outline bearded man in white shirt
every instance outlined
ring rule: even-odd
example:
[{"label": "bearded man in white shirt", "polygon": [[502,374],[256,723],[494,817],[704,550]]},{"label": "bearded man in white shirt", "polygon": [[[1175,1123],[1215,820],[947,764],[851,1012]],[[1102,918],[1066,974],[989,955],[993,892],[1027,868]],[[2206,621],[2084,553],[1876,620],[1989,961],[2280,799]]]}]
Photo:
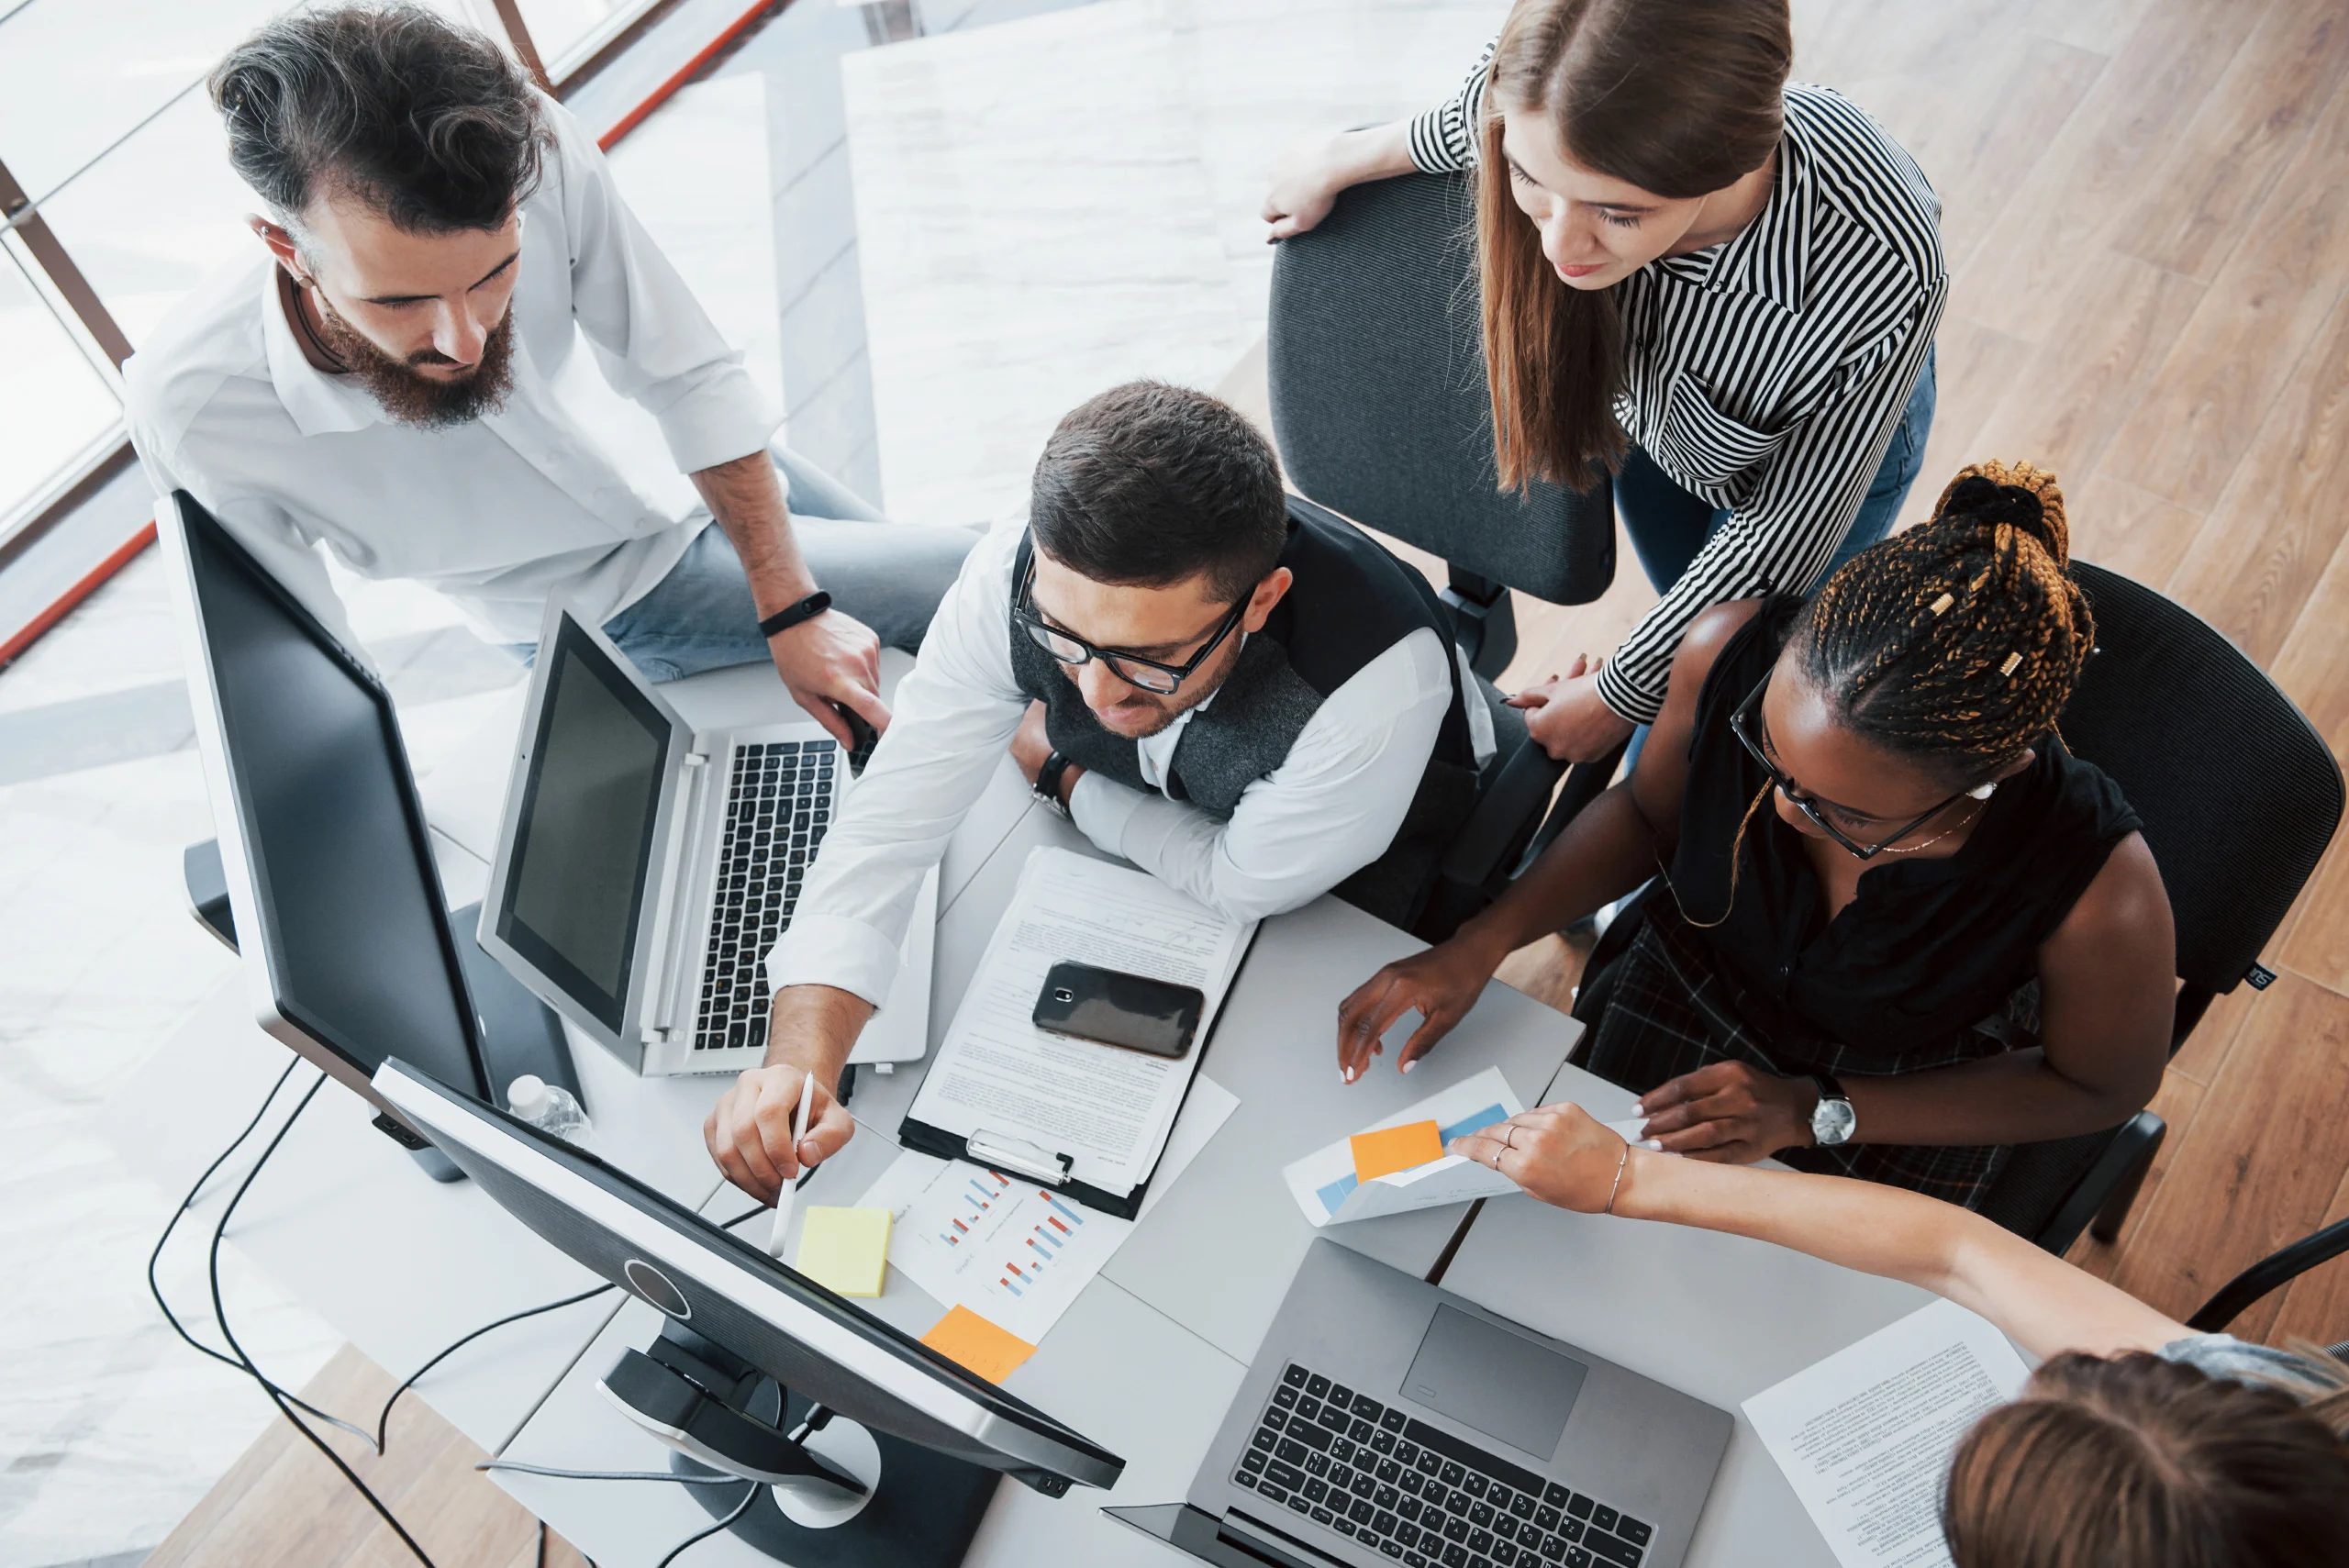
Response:
[{"label": "bearded man in white shirt", "polygon": [[889,524],[835,482],[772,443],[780,417],[626,206],[593,137],[483,37],[415,6],[298,12],[273,21],[225,57],[209,82],[236,170],[270,209],[249,221],[268,254],[209,280],[125,367],[131,438],[159,494],[185,488],[338,631],[344,627],[317,546],[362,577],[418,579],[451,598],[484,639],[529,653],[551,594],[567,595],[656,681],[771,656],[796,700],[845,744],[844,708],[884,728],[890,715],[878,695],[878,642],[915,647],[975,536],[968,530]]},{"label": "bearded man in white shirt", "polygon": [[[1414,920],[1495,750],[1491,714],[1453,642],[1448,616],[1424,579],[1345,522],[1288,502],[1270,445],[1235,409],[1191,390],[1142,381],[1101,393],[1063,418],[1036,465],[1027,528],[999,528],[975,547],[940,608],[918,665],[898,686],[896,722],[832,822],[787,931],[766,961],[774,995],[765,1065],[741,1073],[705,1126],[711,1154],[737,1186],[772,1203],[783,1183],[845,1144],[854,1124],[833,1094],[855,1038],[890,988],[921,879],[981,791],[1007,743],[1033,790],[1096,844],[1229,915],[1253,919],[1295,908],[1328,891],[1398,926]],[[806,1136],[795,1145],[790,1129],[806,1075],[818,1086]]]}]

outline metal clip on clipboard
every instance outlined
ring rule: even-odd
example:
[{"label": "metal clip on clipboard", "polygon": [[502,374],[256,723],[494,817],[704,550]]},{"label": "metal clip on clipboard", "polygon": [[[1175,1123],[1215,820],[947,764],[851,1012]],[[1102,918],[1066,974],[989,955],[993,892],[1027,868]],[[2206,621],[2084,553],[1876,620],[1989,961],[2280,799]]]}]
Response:
[{"label": "metal clip on clipboard", "polygon": [[1074,1160],[1068,1155],[1048,1151],[1032,1142],[976,1129],[964,1139],[966,1157],[974,1162],[998,1169],[1012,1170],[1058,1187],[1067,1182]]}]

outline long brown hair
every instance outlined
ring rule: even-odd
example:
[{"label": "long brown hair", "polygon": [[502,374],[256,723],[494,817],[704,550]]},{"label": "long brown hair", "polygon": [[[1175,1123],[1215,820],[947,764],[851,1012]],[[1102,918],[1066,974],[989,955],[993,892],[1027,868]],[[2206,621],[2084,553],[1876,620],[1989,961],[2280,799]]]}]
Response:
[{"label": "long brown hair", "polygon": [[1783,87],[1793,56],[1787,0],[1520,0],[1503,29],[1491,63],[1481,138],[1477,217],[1484,332],[1499,481],[1507,490],[1540,478],[1586,490],[1620,462],[1628,443],[1613,411],[1622,380],[1622,329],[1613,292],[1565,287],[1542,252],[1539,235],[1514,204],[1502,141],[1503,113],[1544,116],[1573,162],[1669,199],[1695,198],[1725,188],[1763,165],[1778,144],[1783,127]]},{"label": "long brown hair", "polygon": [[[1943,1528],[1956,1568],[2337,1568],[2349,1560],[2349,1392],[2335,1392],[2305,1405],[2281,1387],[2232,1382],[2142,1351],[2109,1358],[2076,1353],[2055,1356],[2034,1373],[2021,1400],[1985,1415],[1960,1443],[1946,1484]],[[2293,1348],[2328,1373],[2349,1373],[2311,1345]]]}]

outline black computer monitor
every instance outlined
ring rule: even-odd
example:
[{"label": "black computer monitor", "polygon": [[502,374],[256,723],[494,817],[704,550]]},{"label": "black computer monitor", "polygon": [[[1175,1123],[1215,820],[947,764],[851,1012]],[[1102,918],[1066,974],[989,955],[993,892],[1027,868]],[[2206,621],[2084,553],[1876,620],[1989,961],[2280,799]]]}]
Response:
[{"label": "black computer monitor", "polygon": [[382,682],[190,496],[180,491],[159,507],[159,526],[188,639],[189,684],[239,951],[256,1018],[264,1029],[386,1111],[370,1084],[375,1070],[395,1055],[449,1087],[480,1097],[492,1093],[478,1023],[391,699]]},{"label": "black computer monitor", "polygon": [[[799,1401],[861,1426],[880,1440],[879,1477],[865,1528],[900,1549],[858,1551],[839,1540],[822,1560],[879,1563],[957,1561],[987,1496],[922,1463],[941,1458],[992,1485],[997,1472],[1055,1496],[1074,1484],[1110,1488],[1122,1472],[1124,1461],[720,1228],[573,1147],[392,1061],[375,1073],[375,1092],[525,1226],[596,1273],[660,1309],[681,1334],[688,1373],[669,1393],[622,1378],[631,1360],[605,1378],[605,1389],[640,1425],[716,1467],[790,1485],[788,1463],[740,1464],[706,1417],[747,1414],[775,1429],[786,1426],[781,1408],[727,1395],[733,1357]],[[936,1555],[907,1550],[909,1531],[944,1523],[957,1495],[975,1502],[954,1543],[941,1539]],[[716,1432],[708,1445],[692,1440],[696,1431]],[[636,1368],[657,1384],[659,1369]],[[715,1399],[732,1410],[703,1410]]]}]

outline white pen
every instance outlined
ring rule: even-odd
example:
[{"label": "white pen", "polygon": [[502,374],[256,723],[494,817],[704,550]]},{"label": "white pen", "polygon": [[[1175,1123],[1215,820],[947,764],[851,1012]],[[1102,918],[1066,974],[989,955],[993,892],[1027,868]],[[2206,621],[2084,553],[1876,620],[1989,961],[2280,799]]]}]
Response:
[{"label": "white pen", "polygon": [[[795,1211],[797,1177],[785,1180],[777,1199],[773,1227],[767,1248],[770,1255],[779,1260],[785,1260],[786,1236]],[[805,1137],[812,1109],[814,1084],[812,1073],[804,1073],[801,1094],[792,1120],[792,1153],[795,1165],[799,1161],[799,1144]]]}]

